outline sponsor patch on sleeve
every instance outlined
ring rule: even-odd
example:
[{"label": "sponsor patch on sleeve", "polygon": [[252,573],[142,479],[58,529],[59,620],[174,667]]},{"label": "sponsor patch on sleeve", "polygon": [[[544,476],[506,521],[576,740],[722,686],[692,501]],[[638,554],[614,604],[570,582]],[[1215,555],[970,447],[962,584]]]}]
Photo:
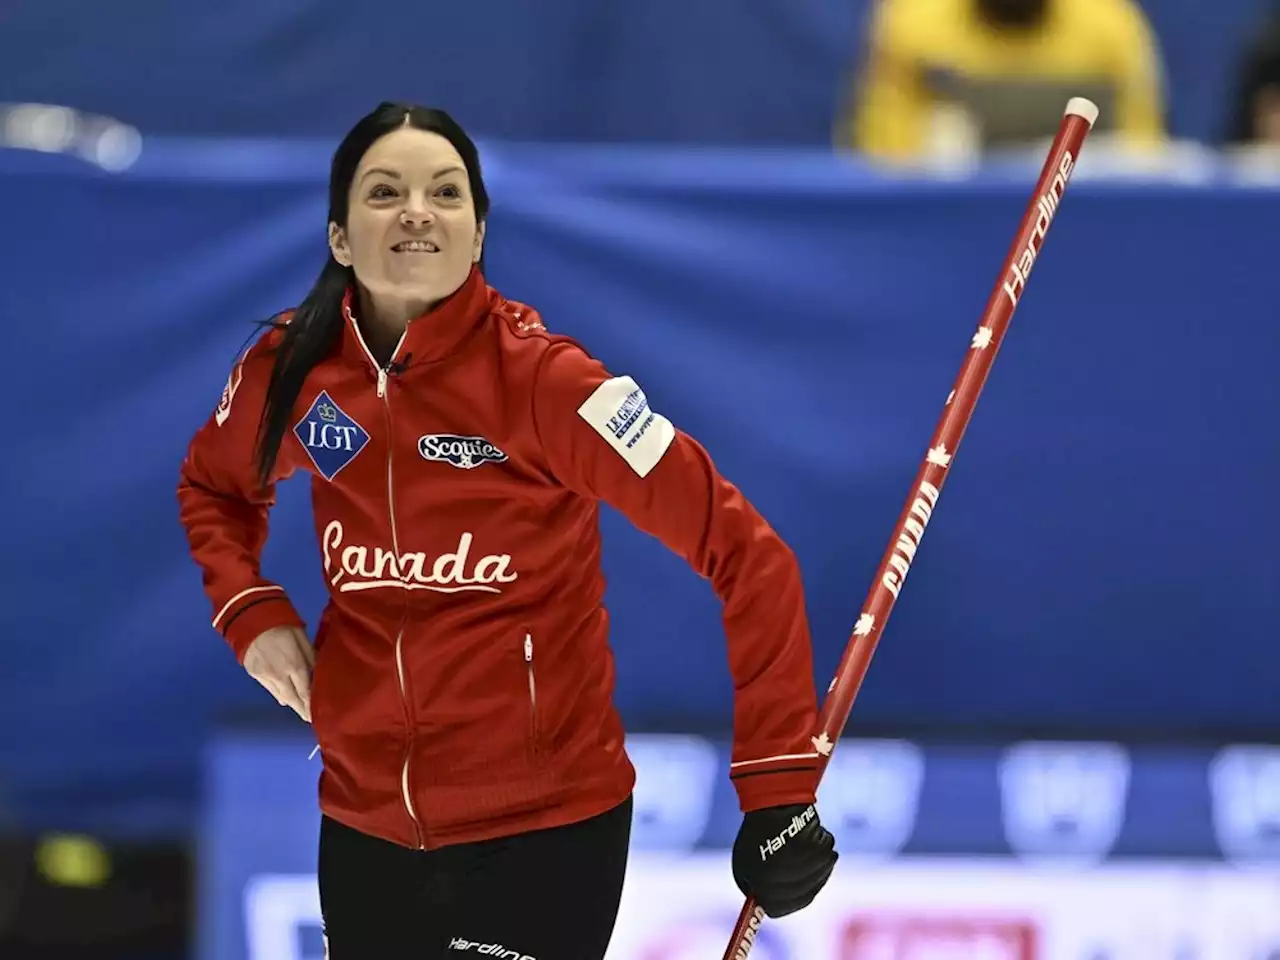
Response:
[{"label": "sponsor patch on sleeve", "polygon": [[224,425],[230,415],[233,400],[243,378],[243,359],[235,364],[228,377],[215,412],[215,419],[218,427]]},{"label": "sponsor patch on sleeve", "polygon": [[647,476],[669,448],[675,436],[674,427],[666,418],[652,410],[643,391],[631,377],[625,376],[604,381],[578,409],[578,413],[622,458],[641,478]]}]

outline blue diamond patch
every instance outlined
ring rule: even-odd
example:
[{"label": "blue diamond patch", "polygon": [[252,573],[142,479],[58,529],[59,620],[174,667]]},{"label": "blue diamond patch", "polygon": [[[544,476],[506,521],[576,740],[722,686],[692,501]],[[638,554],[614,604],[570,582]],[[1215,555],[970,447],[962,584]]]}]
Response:
[{"label": "blue diamond patch", "polygon": [[359,454],[369,440],[369,434],[336,404],[326,391],[321,391],[305,416],[294,428],[294,433],[307,451],[319,473],[330,481]]}]

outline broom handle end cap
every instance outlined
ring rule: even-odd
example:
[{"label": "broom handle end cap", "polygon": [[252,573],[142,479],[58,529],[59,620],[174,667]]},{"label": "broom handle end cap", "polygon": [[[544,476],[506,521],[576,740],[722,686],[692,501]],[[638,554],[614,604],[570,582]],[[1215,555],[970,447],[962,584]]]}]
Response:
[{"label": "broom handle end cap", "polygon": [[1099,114],[1099,109],[1096,104],[1084,97],[1073,97],[1067,103],[1065,115],[1082,117],[1092,128]]}]

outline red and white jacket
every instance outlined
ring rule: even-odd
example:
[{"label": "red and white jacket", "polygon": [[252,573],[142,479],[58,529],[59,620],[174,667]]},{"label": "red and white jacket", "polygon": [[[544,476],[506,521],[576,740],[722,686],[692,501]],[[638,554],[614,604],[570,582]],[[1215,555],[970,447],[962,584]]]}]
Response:
[{"label": "red and white jacket", "polygon": [[734,486],[719,475],[705,450],[652,408],[635,380],[612,374],[571,339],[547,332],[536,310],[501,297],[476,271],[445,304],[410,323],[388,366],[380,368],[363,342],[348,296],[341,341],[305,380],[268,489],[255,483],[254,447],[278,331],[263,336],[233,369],[218,409],[194,436],[180,471],[179,511],[220,632],[241,661],[252,640],[269,627],[303,624],[281,587],[261,576],[260,563],[276,483],[299,471],[310,473],[317,535],[330,598],[316,631],[311,720],[323,760],[319,802],[324,813],[354,828],[409,847],[429,848],[568,823],[602,812],[626,798],[635,780],[612,699],[614,672],[604,598],[597,504],[606,502],[682,557],[711,584],[722,603],[735,696],[731,770],[742,810],[814,800],[816,697],[802,584],[794,555]]}]

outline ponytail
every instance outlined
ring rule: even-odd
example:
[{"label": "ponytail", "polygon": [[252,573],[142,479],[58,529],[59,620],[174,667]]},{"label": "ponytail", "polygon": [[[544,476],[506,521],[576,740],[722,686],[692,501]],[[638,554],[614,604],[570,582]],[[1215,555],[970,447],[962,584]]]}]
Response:
[{"label": "ponytail", "polygon": [[307,375],[333,348],[338,341],[344,321],[342,310],[343,297],[352,279],[351,269],[342,266],[330,257],[312,288],[296,310],[290,322],[281,326],[284,332],[277,347],[267,389],[265,406],[259,428],[257,452],[258,479],[264,487],[269,483],[283,438],[292,418],[292,413]]}]

